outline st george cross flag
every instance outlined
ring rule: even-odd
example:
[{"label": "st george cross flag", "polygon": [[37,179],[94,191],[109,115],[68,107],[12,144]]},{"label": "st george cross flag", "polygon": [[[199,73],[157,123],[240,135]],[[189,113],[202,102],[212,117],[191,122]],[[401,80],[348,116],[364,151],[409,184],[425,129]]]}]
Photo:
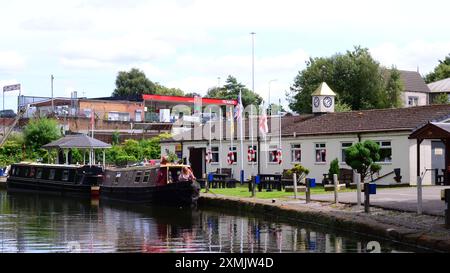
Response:
[{"label": "st george cross flag", "polygon": [[266,136],[269,130],[268,129],[268,122],[267,117],[266,110],[263,106],[261,110],[261,112],[262,112],[259,119],[259,127],[260,133],[264,136]]}]

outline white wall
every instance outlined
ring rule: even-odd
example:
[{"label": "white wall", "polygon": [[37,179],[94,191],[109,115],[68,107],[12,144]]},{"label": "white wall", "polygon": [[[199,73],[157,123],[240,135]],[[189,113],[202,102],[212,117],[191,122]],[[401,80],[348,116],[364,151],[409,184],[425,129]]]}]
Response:
[{"label": "white wall", "polygon": [[[432,171],[426,171],[426,169],[431,169],[431,140],[425,140],[420,144],[420,148],[421,160],[420,158],[421,175],[426,172],[424,179],[422,182],[423,185],[432,185]],[[410,156],[410,181],[411,185],[417,185],[417,139],[412,139],[409,144]]]},{"label": "white wall", "polygon": [[405,107],[409,107],[408,102],[408,97],[412,96],[413,97],[418,97],[418,106],[423,106],[428,104],[428,93],[416,92],[403,92],[403,97],[404,105]]},{"label": "white wall", "polygon": [[[302,144],[302,160],[301,164],[310,170],[308,177],[316,179],[316,182],[321,183],[324,173],[328,173],[330,162],[336,158],[340,161],[340,168],[351,168],[342,162],[341,149],[341,142],[358,142],[358,138],[356,134],[350,134],[346,135],[316,136],[307,137],[283,138],[282,144],[283,158],[283,164],[266,163],[267,159],[267,152],[265,152],[265,144],[261,141],[261,173],[271,173],[282,172],[283,169],[290,169],[296,164],[291,161],[291,144]],[[390,141],[392,149],[392,162],[388,163],[381,163],[382,167],[380,176],[393,172],[394,168],[401,168],[402,182],[407,183],[416,184],[416,140],[408,140],[409,132],[397,132],[387,133],[381,133],[361,134],[361,140]],[[207,164],[207,172],[211,172],[216,171],[219,167],[232,169],[235,178],[239,179],[241,167],[240,145],[240,141],[234,141],[238,154],[237,162],[231,166],[227,164],[226,157],[230,143],[229,141],[223,141],[222,151],[219,155],[220,161],[222,165],[218,163]],[[423,169],[427,168],[431,168],[431,141],[424,141],[421,145],[421,165]],[[244,143],[244,165],[245,175],[248,179],[252,174],[256,174],[258,169],[257,165],[249,163],[247,159],[247,147],[252,143],[247,140]],[[315,143],[326,143],[327,154],[326,163],[315,163]],[[205,148],[208,144],[207,140],[198,142],[184,142],[183,149],[183,156],[189,158],[189,147]],[[171,143],[162,143],[162,147],[163,155],[166,148],[173,152],[175,149],[175,144]],[[381,184],[394,183],[393,174],[377,182]],[[431,184],[432,180],[430,171],[425,177],[423,184]],[[279,140],[275,137],[272,141],[268,140],[268,144],[278,145]],[[213,141],[213,146],[218,146],[219,141]],[[254,145],[258,145],[255,140]]]}]

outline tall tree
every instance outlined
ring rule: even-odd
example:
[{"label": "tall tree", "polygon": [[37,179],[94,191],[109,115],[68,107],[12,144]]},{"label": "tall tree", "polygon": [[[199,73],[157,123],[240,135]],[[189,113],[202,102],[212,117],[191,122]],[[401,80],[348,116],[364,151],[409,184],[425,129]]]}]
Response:
[{"label": "tall tree", "polygon": [[403,104],[401,98],[402,91],[404,90],[404,85],[401,79],[401,75],[399,71],[394,66],[390,69],[384,69],[383,77],[386,83],[382,95],[380,99],[380,108],[398,108],[403,107]]},{"label": "tall tree", "polygon": [[[288,96],[291,109],[300,113],[310,113],[312,109],[311,104],[311,95],[321,82],[326,82],[337,94],[336,103],[344,106],[350,106],[352,110],[360,110],[386,107],[382,102],[388,100],[383,98],[389,93],[395,94],[396,90],[395,88],[389,92],[386,91],[386,81],[383,77],[382,70],[378,62],[374,60],[366,48],[355,47],[353,51],[348,51],[344,54],[336,54],[330,57],[326,57],[310,58],[305,69],[299,72],[295,79]],[[394,77],[395,83],[401,80]],[[396,101],[395,104],[400,103]]]},{"label": "tall tree", "polygon": [[222,88],[218,87],[212,88],[208,90],[206,97],[210,98],[233,99],[238,99],[239,93],[242,89],[242,100],[244,107],[251,105],[260,105],[263,99],[256,93],[248,89],[245,85],[241,83],[234,77],[230,75],[227,79],[225,84]]},{"label": "tall tree", "polygon": [[157,82],[153,82],[147,78],[144,72],[136,68],[133,68],[129,71],[120,71],[117,76],[116,81],[116,87],[112,95],[116,97],[122,96],[126,97],[131,96],[138,96],[144,94],[154,94],[176,96],[183,96],[184,92],[180,89],[176,88],[169,88],[162,85]]},{"label": "tall tree", "polygon": [[439,60],[439,64],[435,67],[434,71],[425,76],[425,83],[429,83],[437,81],[448,78],[450,78],[450,55],[446,56],[444,60]]},{"label": "tall tree", "polygon": [[60,138],[61,136],[56,120],[44,118],[40,119],[31,120],[24,129],[24,135],[25,145],[35,151],[41,148],[42,146]]}]

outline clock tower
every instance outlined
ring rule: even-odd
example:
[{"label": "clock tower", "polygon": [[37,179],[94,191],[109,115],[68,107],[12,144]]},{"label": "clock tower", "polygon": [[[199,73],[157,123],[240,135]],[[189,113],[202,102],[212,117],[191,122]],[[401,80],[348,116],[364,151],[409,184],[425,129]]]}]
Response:
[{"label": "clock tower", "polygon": [[335,99],[336,95],[332,89],[324,82],[320,84],[320,85],[316,91],[312,93],[312,111],[314,114],[329,113],[334,112],[335,108]]}]

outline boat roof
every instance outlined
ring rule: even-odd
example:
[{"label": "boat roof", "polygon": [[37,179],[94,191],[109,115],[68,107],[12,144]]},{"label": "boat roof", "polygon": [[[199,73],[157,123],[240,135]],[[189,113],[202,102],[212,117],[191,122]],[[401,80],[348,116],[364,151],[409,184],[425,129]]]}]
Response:
[{"label": "boat roof", "polygon": [[46,164],[31,162],[19,162],[21,163],[16,163],[11,165],[18,166],[27,166],[40,167],[57,168],[76,169],[82,167],[86,165],[71,165],[53,164]]}]

